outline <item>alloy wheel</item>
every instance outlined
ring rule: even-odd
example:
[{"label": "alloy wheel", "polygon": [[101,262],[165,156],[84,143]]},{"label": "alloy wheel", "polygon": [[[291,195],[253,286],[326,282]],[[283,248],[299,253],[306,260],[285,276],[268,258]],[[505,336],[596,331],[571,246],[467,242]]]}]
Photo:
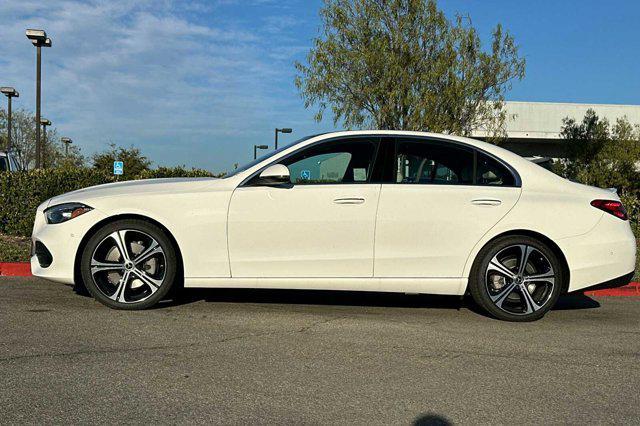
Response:
[{"label": "alloy wheel", "polygon": [[92,253],[90,268],[91,277],[98,290],[111,300],[121,303],[134,303],[141,302],[149,298],[162,286],[166,273],[167,261],[164,250],[156,240],[147,233],[132,229],[125,229],[115,231],[103,238]]},{"label": "alloy wheel", "polygon": [[485,272],[485,288],[493,304],[501,310],[514,315],[527,315],[538,311],[544,307],[550,300],[556,284],[556,274],[549,259],[539,250],[531,245],[520,244],[509,246],[499,251],[490,261]]}]

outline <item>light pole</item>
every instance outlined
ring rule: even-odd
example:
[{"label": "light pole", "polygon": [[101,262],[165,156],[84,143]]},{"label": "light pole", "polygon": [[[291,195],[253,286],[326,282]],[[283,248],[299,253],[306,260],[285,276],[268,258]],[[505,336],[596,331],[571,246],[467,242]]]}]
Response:
[{"label": "light pole", "polygon": [[8,140],[7,151],[11,151],[12,145],[12,97],[19,97],[19,93],[12,87],[1,87],[0,90],[8,99],[8,125],[7,123]]},{"label": "light pole", "polygon": [[36,168],[41,168],[41,157],[40,130],[39,122],[40,123],[41,82],[41,47],[52,47],[51,39],[47,37],[45,30],[33,29],[26,29],[26,35],[27,37],[37,49],[36,81],[36,115],[35,119],[36,123]]},{"label": "light pole", "polygon": [[254,160],[257,159],[257,150],[260,149],[264,150],[268,149],[268,145],[254,145]]},{"label": "light pole", "polygon": [[46,152],[47,136],[46,130],[47,126],[51,126],[51,121],[45,118],[41,118],[40,123],[42,126],[42,130],[43,134],[41,151],[42,157],[41,164],[42,168],[45,168],[45,159],[47,156]]},{"label": "light pole", "polygon": [[73,142],[71,138],[67,137],[62,137],[61,140],[61,142],[65,144],[65,157],[68,157],[68,152],[69,144],[72,144]]},{"label": "light pole", "polygon": [[280,128],[282,129],[276,128],[275,131],[275,145],[274,149],[277,150],[278,148],[278,134],[279,132],[284,134],[285,133],[292,133],[293,130],[290,128]]}]

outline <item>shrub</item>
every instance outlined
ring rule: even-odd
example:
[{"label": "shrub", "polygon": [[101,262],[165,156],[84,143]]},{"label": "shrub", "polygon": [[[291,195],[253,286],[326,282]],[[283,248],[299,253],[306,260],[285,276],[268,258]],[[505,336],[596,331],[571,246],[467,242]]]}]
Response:
[{"label": "shrub", "polygon": [[[33,170],[25,172],[0,173],[0,234],[5,234],[17,236],[30,236],[37,206],[49,198],[71,191],[101,184],[115,182],[115,177],[100,170],[88,168],[67,168]],[[209,177],[214,175],[204,170],[196,169],[187,170],[183,167],[170,168],[163,167],[153,170],[144,170],[133,180],[166,177]]]}]

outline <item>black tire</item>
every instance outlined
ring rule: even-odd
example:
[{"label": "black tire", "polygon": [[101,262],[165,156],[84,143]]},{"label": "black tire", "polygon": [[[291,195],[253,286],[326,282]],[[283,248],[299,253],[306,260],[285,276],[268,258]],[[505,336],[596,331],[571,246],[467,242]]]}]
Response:
[{"label": "black tire", "polygon": [[[477,256],[469,276],[469,289],[473,299],[488,314],[500,320],[519,322],[535,321],[543,317],[557,302],[565,283],[565,276],[563,268],[556,254],[545,244],[539,240],[525,235],[513,235],[498,238],[485,246]],[[515,265],[509,268],[499,260],[499,266],[507,269],[504,275],[494,267],[500,256]],[[534,272],[527,277],[527,273],[518,274],[523,257],[517,258],[519,252],[521,256],[528,251],[524,268]],[[551,269],[544,272],[545,260]],[[533,286],[533,293],[527,289],[527,285]],[[544,276],[539,282],[534,278]],[[507,277],[510,272],[515,278]],[[541,272],[535,272],[537,267]],[[525,250],[521,247],[530,247]],[[525,296],[524,291],[529,292]]]},{"label": "black tire", "polygon": [[[176,251],[171,241],[162,229],[147,221],[134,219],[124,219],[106,225],[95,233],[89,240],[84,249],[81,260],[81,275],[87,289],[96,300],[110,308],[126,310],[140,310],[149,308],[165,298],[170,291],[174,283],[178,266]],[[147,274],[146,268],[149,263],[143,263],[139,266],[133,263],[137,259],[132,251],[134,242],[125,242],[125,250],[130,252],[131,261],[127,262],[131,268],[131,274],[125,275],[126,268],[110,269],[109,274],[120,274],[120,277],[130,276],[129,290],[134,291],[133,284],[137,284],[139,301],[134,298],[126,300],[127,283],[123,286],[118,283],[112,282],[110,277],[101,276],[99,272],[95,276],[92,272],[92,259],[95,264],[94,254],[98,258],[97,251],[103,251],[104,245],[108,245],[109,237],[119,231],[124,231],[124,235],[130,235],[142,239],[148,237],[155,241],[158,253],[153,261],[157,262],[159,273],[161,268],[162,275],[157,277]],[[121,297],[114,293],[110,297],[107,291],[110,286],[114,286],[117,293],[121,290]],[[116,254],[120,253],[114,239]],[[154,278],[154,285],[150,284],[151,280],[145,281],[149,278]],[[123,258],[116,263],[125,263]],[[137,275],[139,271],[145,278]]]}]

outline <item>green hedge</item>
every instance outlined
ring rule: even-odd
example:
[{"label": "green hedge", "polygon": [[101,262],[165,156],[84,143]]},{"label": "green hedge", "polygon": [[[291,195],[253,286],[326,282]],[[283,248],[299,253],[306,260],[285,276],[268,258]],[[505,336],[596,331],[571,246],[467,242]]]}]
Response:
[{"label": "green hedge", "polygon": [[[101,184],[115,182],[115,176],[89,168],[55,168],[57,169],[34,170],[26,172],[0,173],[0,234],[19,236],[31,236],[35,212],[38,205],[51,197],[82,188]],[[144,171],[133,179],[141,179],[175,177],[210,177],[214,175],[207,171],[196,169],[186,169],[182,167],[170,168],[163,167],[156,169]]]}]

